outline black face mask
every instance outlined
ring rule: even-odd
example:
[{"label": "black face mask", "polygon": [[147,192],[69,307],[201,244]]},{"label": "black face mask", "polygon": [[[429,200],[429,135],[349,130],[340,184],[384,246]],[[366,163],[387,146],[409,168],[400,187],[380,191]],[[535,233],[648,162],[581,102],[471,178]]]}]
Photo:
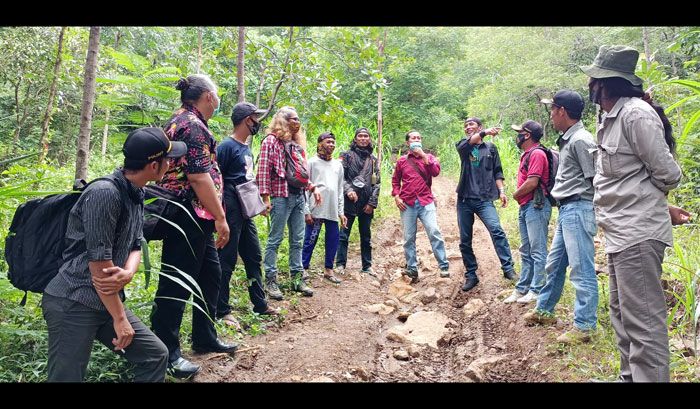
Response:
[{"label": "black face mask", "polygon": [[518,134],[518,136],[516,138],[516,144],[519,149],[521,149],[523,144],[524,143],[526,139],[526,135],[524,134]]},{"label": "black face mask", "polygon": [[256,135],[258,132],[261,126],[261,123],[259,122],[255,122],[255,120],[253,126],[247,125],[250,133],[252,135]]},{"label": "black face mask", "polygon": [[596,84],[599,84],[598,81],[594,81],[589,84],[589,99],[592,103],[600,105],[601,103],[602,91],[600,86],[598,85],[596,88]]}]

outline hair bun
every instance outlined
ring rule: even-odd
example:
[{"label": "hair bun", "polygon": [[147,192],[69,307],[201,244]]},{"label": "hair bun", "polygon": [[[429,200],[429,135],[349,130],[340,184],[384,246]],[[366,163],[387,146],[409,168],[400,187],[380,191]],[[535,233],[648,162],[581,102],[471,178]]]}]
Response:
[{"label": "hair bun", "polygon": [[178,90],[184,91],[188,89],[190,86],[189,82],[188,81],[186,78],[180,78],[177,83],[175,87]]}]

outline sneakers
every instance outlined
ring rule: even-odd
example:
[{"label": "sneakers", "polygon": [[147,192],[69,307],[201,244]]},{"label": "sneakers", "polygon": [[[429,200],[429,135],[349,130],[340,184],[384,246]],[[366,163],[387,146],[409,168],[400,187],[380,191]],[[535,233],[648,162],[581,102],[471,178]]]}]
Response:
[{"label": "sneakers", "polygon": [[524,314],[523,318],[527,325],[551,325],[555,324],[557,320],[554,314],[545,311],[539,310],[534,310]]},{"label": "sneakers", "polygon": [[504,278],[508,279],[509,280],[515,280],[517,276],[514,270],[509,270],[511,271],[505,271],[503,274]]},{"label": "sneakers", "polygon": [[514,289],[510,296],[503,300],[503,303],[508,304],[512,303],[526,295],[528,293],[522,293]]},{"label": "sneakers", "polygon": [[361,273],[364,273],[376,278],[377,276],[377,275],[373,270],[371,267],[367,267],[369,268],[363,269],[362,268]]},{"label": "sneakers", "polygon": [[201,366],[193,363],[189,361],[182,357],[180,357],[176,360],[168,363],[167,370],[168,374],[178,379],[188,379],[193,376],[201,370]]},{"label": "sneakers", "polygon": [[534,291],[529,291],[528,293],[521,297],[516,300],[517,303],[521,303],[525,304],[529,303],[534,302],[538,299],[538,294],[533,292]]},{"label": "sneakers", "polygon": [[441,268],[440,271],[440,277],[445,278],[449,278],[450,274],[449,272],[449,268],[447,267],[445,268]]},{"label": "sneakers", "polygon": [[306,283],[304,278],[303,277],[299,279],[296,277],[294,277],[293,280],[292,288],[294,291],[301,292],[303,296],[309,297],[313,296],[313,291]]},{"label": "sneakers", "polygon": [[593,330],[588,330],[584,331],[574,327],[574,329],[568,331],[556,338],[557,342],[569,345],[580,343],[585,343],[590,341]]},{"label": "sneakers", "polygon": [[283,295],[275,279],[271,279],[273,280],[267,280],[266,286],[266,290],[269,297],[270,298],[276,300],[283,300]]},{"label": "sneakers", "polygon": [[462,287],[462,291],[466,292],[469,291],[476,286],[479,282],[478,278],[474,277],[475,278],[470,277],[466,278],[465,282]]}]

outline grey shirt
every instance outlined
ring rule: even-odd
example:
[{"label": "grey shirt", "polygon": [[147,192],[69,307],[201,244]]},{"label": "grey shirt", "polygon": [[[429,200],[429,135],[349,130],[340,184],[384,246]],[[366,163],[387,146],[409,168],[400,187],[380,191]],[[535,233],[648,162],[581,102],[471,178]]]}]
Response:
[{"label": "grey shirt", "polygon": [[576,195],[586,200],[593,200],[594,194],[592,179],[595,175],[595,166],[592,151],[596,146],[592,136],[583,126],[582,122],[578,121],[573,125],[560,137],[559,144],[560,151],[558,168],[554,187],[551,193],[555,199],[560,200]]},{"label": "grey shirt", "polygon": [[[88,186],[70,211],[65,238],[66,249],[63,254],[64,262],[58,273],[46,287],[45,292],[54,296],[70,299],[95,310],[106,311],[105,307],[94,288],[88,262],[111,260],[115,266],[124,267],[131,251],[140,249],[143,223],[143,190],[134,186],[125,178],[120,170],[116,170],[110,177],[129,195],[127,199],[111,181],[96,181]],[[120,290],[120,298],[124,301],[124,293]]]},{"label": "grey shirt", "polygon": [[342,163],[338,160],[334,159],[327,161],[322,159],[317,156],[315,156],[308,161],[311,184],[312,183],[318,187],[322,198],[322,203],[318,206],[313,196],[314,195],[307,192],[307,198],[305,206],[305,214],[311,214],[312,218],[334,221],[338,221],[340,215],[344,215],[344,195],[343,191],[344,171]]},{"label": "grey shirt", "polygon": [[664,139],[663,125],[658,115],[649,104],[638,98],[619,98],[611,111],[604,115],[597,133],[598,148],[596,152],[596,174],[594,178],[595,194],[594,200],[598,224],[606,235],[606,253],[617,253],[643,241],[653,239],[672,246],[672,229],[666,196],[668,192],[679,184],[681,177],[681,169],[673,158]]}]

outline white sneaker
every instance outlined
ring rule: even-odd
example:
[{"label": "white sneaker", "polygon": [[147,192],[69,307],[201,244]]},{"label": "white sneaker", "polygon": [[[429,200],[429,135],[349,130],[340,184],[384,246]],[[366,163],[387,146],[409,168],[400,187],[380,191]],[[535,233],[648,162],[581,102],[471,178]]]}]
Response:
[{"label": "white sneaker", "polygon": [[524,294],[519,292],[515,289],[514,289],[510,296],[509,296],[505,299],[504,299],[503,303],[508,304],[515,302],[517,300],[527,294]]},{"label": "white sneaker", "polygon": [[529,292],[520,298],[517,299],[516,302],[521,303],[528,303],[536,301],[538,297],[538,294],[534,293],[533,291],[529,291]]}]

